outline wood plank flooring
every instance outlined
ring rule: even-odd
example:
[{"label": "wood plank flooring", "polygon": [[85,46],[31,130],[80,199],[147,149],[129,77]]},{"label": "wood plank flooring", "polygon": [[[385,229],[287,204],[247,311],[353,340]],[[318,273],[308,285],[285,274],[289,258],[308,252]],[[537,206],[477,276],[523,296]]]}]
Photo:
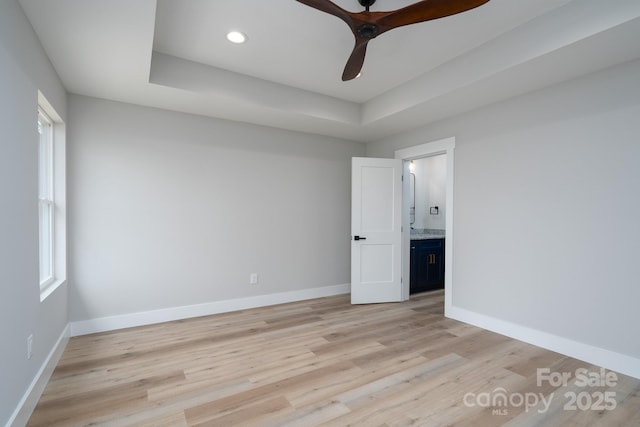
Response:
[{"label": "wood plank flooring", "polygon": [[[72,338],[29,422],[30,426],[345,426],[387,427],[414,426],[640,426],[640,381],[617,373],[615,385],[582,385],[577,371],[592,377],[600,376],[600,368],[443,317],[443,293],[439,291],[415,296],[407,303],[351,306],[347,295],[287,304]],[[550,375],[571,374],[566,385],[538,379],[537,368],[547,368]],[[569,400],[576,395],[575,411]]]}]

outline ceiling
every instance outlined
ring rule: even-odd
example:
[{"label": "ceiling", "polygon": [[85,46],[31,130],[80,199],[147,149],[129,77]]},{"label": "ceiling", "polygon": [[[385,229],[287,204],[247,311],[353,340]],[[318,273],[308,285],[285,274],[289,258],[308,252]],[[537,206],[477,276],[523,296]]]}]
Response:
[{"label": "ceiling", "polygon": [[[395,29],[369,42],[362,77],[343,83],[341,73],[355,43],[349,27],[340,19],[291,0],[19,0],[67,90],[71,93],[347,139],[370,142],[441,119],[640,57],[640,0],[493,0],[481,7],[450,17]],[[371,10],[392,10],[417,2],[413,0],[378,0]],[[240,30],[248,35],[248,42],[237,46],[225,40],[228,30]],[[345,10],[362,11],[357,0],[334,0]]]}]

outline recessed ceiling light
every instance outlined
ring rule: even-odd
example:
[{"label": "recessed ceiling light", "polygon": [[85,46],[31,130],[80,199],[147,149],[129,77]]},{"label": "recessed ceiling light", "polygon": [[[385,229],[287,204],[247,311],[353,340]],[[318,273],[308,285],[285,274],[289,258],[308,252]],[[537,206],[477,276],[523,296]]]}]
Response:
[{"label": "recessed ceiling light", "polygon": [[247,41],[247,37],[244,33],[237,31],[232,31],[227,34],[227,38],[230,42],[238,44],[241,44]]}]

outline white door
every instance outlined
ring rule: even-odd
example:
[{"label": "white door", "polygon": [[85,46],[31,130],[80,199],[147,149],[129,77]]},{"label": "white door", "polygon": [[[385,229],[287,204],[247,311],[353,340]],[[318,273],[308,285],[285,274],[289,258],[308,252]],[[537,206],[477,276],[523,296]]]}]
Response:
[{"label": "white door", "polygon": [[402,268],[402,235],[401,231],[402,221],[402,159],[352,158],[352,205],[351,276],[351,303],[356,304],[403,301],[401,277]]}]

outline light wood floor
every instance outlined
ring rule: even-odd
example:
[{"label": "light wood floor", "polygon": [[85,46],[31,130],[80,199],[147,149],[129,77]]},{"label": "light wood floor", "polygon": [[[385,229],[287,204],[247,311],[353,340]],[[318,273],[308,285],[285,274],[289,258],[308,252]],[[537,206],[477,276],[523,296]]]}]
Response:
[{"label": "light wood floor", "polygon": [[[640,426],[640,381],[618,374],[615,387],[577,386],[574,374],[579,367],[594,375],[600,372],[597,367],[443,317],[443,295],[440,291],[411,298],[407,303],[350,306],[348,296],[332,297],[72,338],[30,421],[31,426],[107,425],[166,426],[206,425],[213,426],[409,426]],[[552,387],[547,380],[537,386],[537,368],[548,368],[550,373],[573,374],[566,387]],[[571,392],[577,395],[581,406],[594,404],[609,391],[605,402],[614,410],[567,410]],[[547,411],[542,404],[527,411],[520,398],[533,402],[533,395],[551,400]],[[490,401],[501,394],[507,397],[507,406]]]}]

